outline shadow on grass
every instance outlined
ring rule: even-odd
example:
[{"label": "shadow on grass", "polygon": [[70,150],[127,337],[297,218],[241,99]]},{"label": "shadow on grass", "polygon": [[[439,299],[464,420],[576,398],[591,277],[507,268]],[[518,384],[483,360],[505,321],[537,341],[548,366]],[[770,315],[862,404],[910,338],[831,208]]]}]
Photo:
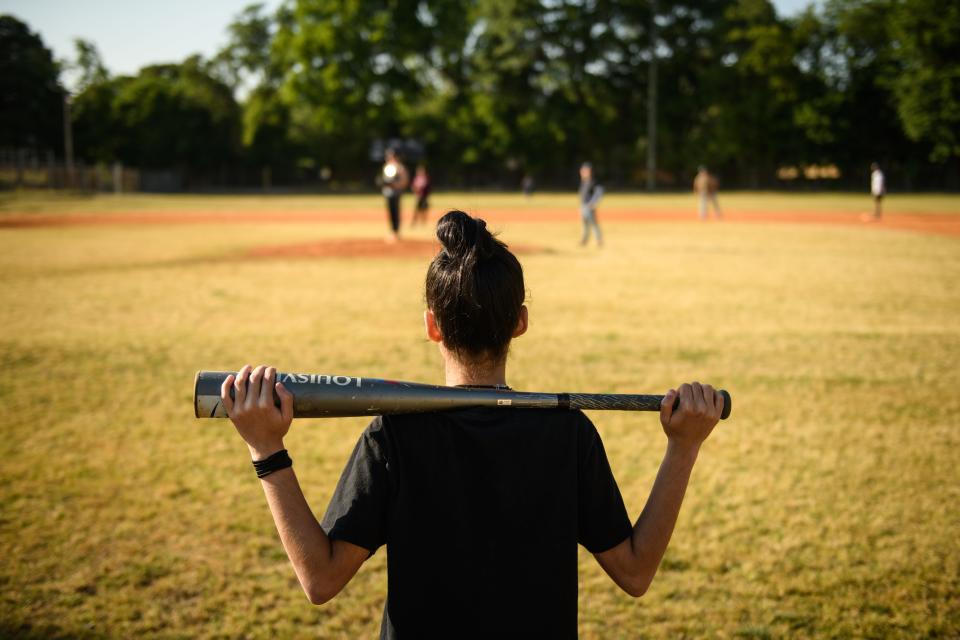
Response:
[{"label": "shadow on grass", "polygon": [[5,621],[0,621],[0,638],[16,640],[103,640],[110,637],[102,633],[89,630],[65,630],[52,625],[34,625],[26,622],[21,624]]}]

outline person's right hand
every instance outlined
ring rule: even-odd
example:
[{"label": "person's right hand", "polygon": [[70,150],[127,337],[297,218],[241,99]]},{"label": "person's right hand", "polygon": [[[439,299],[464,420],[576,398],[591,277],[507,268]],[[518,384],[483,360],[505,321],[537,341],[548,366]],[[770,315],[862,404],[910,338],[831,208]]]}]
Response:
[{"label": "person's right hand", "polygon": [[[724,398],[709,385],[695,382],[681,385],[678,390],[671,389],[666,393],[661,405],[660,418],[664,431],[671,443],[696,450],[709,435],[718,422],[724,406]],[[680,403],[676,410],[673,409],[674,402],[679,395]]]},{"label": "person's right hand", "polygon": [[[247,364],[235,375],[228,375],[221,386],[221,401],[236,429],[247,444],[253,460],[261,460],[283,449],[283,439],[289,430],[293,415],[293,395],[276,378],[276,368],[260,366],[253,369]],[[281,407],[277,408],[274,403],[274,390],[280,398]],[[234,398],[229,394],[233,388]]]}]

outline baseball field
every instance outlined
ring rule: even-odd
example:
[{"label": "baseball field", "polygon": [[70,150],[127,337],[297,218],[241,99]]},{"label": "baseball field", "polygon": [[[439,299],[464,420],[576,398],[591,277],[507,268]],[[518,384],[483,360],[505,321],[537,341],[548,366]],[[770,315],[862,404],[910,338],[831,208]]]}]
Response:
[{"label": "baseball field", "polygon": [[[883,223],[859,222],[872,203],[863,195],[722,194],[725,221],[698,223],[692,195],[611,195],[599,209],[605,248],[578,246],[580,226],[573,195],[436,194],[431,219],[452,206],[485,218],[519,254],[527,280],[531,327],[512,347],[507,382],[526,390],[659,393],[683,381],[700,380],[730,389],[735,411],[703,447],[671,546],[649,593],[637,601],[619,591],[585,550],[580,555],[580,635],[584,638],[946,638],[960,633],[960,196],[889,196]],[[0,412],[0,637],[49,638],[335,638],[376,637],[386,590],[385,553],[377,553],[338,597],[322,608],[309,605],[284,554],[244,446],[228,421],[197,421],[191,403],[194,371],[267,363],[286,370],[443,382],[436,347],[422,336],[423,278],[433,248],[431,227],[408,230],[401,244],[386,246],[383,204],[376,196],[67,196],[0,194]],[[640,513],[666,445],[654,414],[592,413],[632,518]],[[366,420],[296,421],[286,442],[308,499],[319,518]]]}]

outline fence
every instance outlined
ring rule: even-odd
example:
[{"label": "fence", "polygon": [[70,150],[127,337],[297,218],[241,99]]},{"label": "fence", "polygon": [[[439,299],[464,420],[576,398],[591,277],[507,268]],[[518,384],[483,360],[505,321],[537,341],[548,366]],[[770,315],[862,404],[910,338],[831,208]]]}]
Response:
[{"label": "fence", "polygon": [[341,191],[346,192],[376,192],[372,177],[380,167],[371,167],[368,181],[332,181],[320,171],[295,169],[274,173],[271,167],[254,167],[226,164],[211,170],[193,170],[181,168],[132,168],[119,163],[90,164],[80,160],[70,165],[51,152],[39,152],[29,149],[0,149],[0,189],[33,189],[62,190],[90,193],[102,192],[113,193],[147,192],[152,193],[203,192],[222,192],[227,191],[273,193]]},{"label": "fence", "polygon": [[[281,193],[376,193],[374,178],[380,167],[372,161],[369,166],[337,169],[313,164],[295,167],[250,166],[242,163],[228,164],[202,171],[188,168],[133,168],[117,163],[88,164],[81,160],[70,166],[51,152],[0,148],[0,190],[17,188],[116,193],[143,192],[163,193],[192,192]],[[795,192],[816,192],[866,189],[869,184],[868,168],[860,167],[845,174],[835,165],[797,165],[782,166],[763,180],[746,180],[743,176],[720,174],[723,189],[764,188]],[[884,166],[888,187],[895,192],[943,190],[954,192],[960,190],[960,159],[955,158],[942,165],[899,166],[892,162]],[[433,184],[442,189],[520,191],[523,175],[519,170],[451,172],[441,165],[431,168]],[[645,183],[646,171],[641,168],[630,174],[609,166],[600,178],[610,190],[637,189]],[[535,176],[537,190],[568,190],[576,188],[576,173],[571,169],[564,177],[556,172]],[[665,192],[688,191],[693,174],[685,175],[659,170],[657,174],[658,190]]]},{"label": "fence", "polygon": [[87,192],[111,192],[118,193],[139,191],[141,186],[140,171],[125,167],[120,163],[89,165],[81,161],[70,165],[55,157],[53,153],[42,154],[26,149],[0,149],[0,189],[20,188],[82,191]]}]

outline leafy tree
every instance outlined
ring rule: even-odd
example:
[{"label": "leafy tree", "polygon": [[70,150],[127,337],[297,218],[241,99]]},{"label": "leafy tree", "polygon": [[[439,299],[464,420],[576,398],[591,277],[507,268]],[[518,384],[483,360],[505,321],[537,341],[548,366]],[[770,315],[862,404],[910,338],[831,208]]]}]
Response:
[{"label": "leafy tree", "polygon": [[471,37],[476,21],[476,0],[448,0],[444,2],[421,3],[418,7],[418,19],[424,27],[420,53],[414,73],[420,97],[417,101],[397,103],[398,133],[405,137],[414,137],[425,142],[435,175],[451,183],[459,183],[464,175],[473,176],[477,170],[480,154],[474,144],[484,133],[473,109],[473,93],[470,84],[473,73],[470,56],[475,45]]},{"label": "leafy tree", "polygon": [[114,111],[114,103],[121,88],[130,82],[130,78],[114,78],[88,83],[73,100],[72,111],[74,146],[77,156],[92,162],[111,162],[122,158],[119,149],[126,132],[118,120]]},{"label": "leafy tree", "polygon": [[[238,157],[240,125],[239,109],[229,87],[209,76],[201,59],[193,57],[178,65],[159,65],[143,68],[136,77],[123,77],[89,85],[75,100],[75,126],[78,142],[77,154],[97,160],[118,160],[139,167],[178,167],[209,170],[223,165]],[[98,143],[99,138],[109,142]]]},{"label": "leafy tree", "polygon": [[[562,147],[565,131],[550,132],[544,125],[549,122],[553,94],[560,88],[555,85],[537,86],[538,82],[546,80],[548,57],[542,26],[547,19],[546,12],[539,2],[531,0],[480,0],[475,8],[475,27],[469,37],[472,41],[469,63],[471,71],[468,105],[475,124],[465,130],[470,135],[462,141],[460,161],[477,171],[477,165],[498,169],[510,157],[519,155],[525,166],[543,164],[535,155],[539,149]],[[531,144],[536,138],[545,138],[540,144]]]},{"label": "leafy tree", "polygon": [[[928,0],[827,0],[788,20],[777,15],[770,0],[691,0],[660,4],[655,18],[648,0],[288,0],[272,13],[255,3],[242,11],[229,26],[229,44],[211,61],[192,58],[181,64],[149,67],[132,77],[109,78],[92,43],[77,42],[82,91],[74,103],[77,155],[98,160],[119,159],[142,166],[177,166],[208,173],[225,163],[273,170],[274,176],[292,175],[298,162],[331,166],[341,179],[370,179],[369,143],[376,138],[415,137],[425,141],[436,177],[450,184],[514,184],[522,172],[535,172],[541,184],[573,184],[577,163],[593,160],[607,184],[641,184],[648,141],[648,62],[657,57],[659,182],[685,188],[695,165],[705,162],[720,173],[726,185],[769,186],[781,164],[837,163],[849,184],[862,185],[871,160],[883,163],[893,184],[941,184],[960,157],[960,8]],[[0,76],[2,83],[22,82],[0,99],[30,91],[63,96],[48,51],[46,80],[23,71]],[[17,21],[19,36],[6,35],[0,49],[5,53],[17,42],[40,42]],[[59,136],[59,126],[5,125],[5,136],[43,130]],[[41,114],[17,107],[21,120]],[[20,57],[4,53],[4,65]]]},{"label": "leafy tree", "polygon": [[960,158],[960,5],[954,2],[939,2],[932,0],[904,0],[896,5],[896,9],[891,13],[890,34],[898,46],[897,53],[902,69],[891,82],[896,100],[896,107],[906,133],[912,140],[932,143],[931,160],[942,161],[951,158]]},{"label": "leafy tree", "polygon": [[59,81],[60,70],[49,49],[45,47],[41,38],[32,32],[26,24],[9,15],[0,15],[0,147],[21,148],[32,148],[38,150],[61,150],[63,143],[63,103],[65,93]]},{"label": "leafy tree", "polygon": [[726,165],[738,180],[754,188],[767,184],[772,180],[778,163],[798,157],[799,152],[793,110],[799,96],[800,75],[794,61],[796,53],[789,24],[779,19],[769,0],[738,0],[725,10],[720,28],[724,34],[719,53],[722,66],[713,68],[714,79],[718,84],[710,87],[713,101],[704,113],[703,146],[707,163]]},{"label": "leafy tree", "polygon": [[235,90],[249,84],[257,86],[274,85],[280,76],[280,72],[273,63],[271,52],[275,27],[273,17],[264,13],[264,4],[250,4],[228,26],[228,42],[211,61],[210,68],[212,74]]},{"label": "leafy tree", "polygon": [[417,71],[428,66],[422,52],[424,42],[429,42],[430,30],[416,0],[373,0],[362,2],[342,2],[338,0],[299,0],[290,7],[281,9],[274,48],[275,59],[284,71],[279,97],[290,111],[290,139],[308,149],[318,161],[338,167],[359,170],[368,167],[367,149],[371,138],[400,135],[404,127],[400,119],[402,105],[417,103],[422,93]]},{"label": "leafy tree", "polygon": [[290,127],[290,113],[286,105],[281,101],[277,92],[271,88],[261,86],[254,90],[248,97],[243,107],[243,127],[242,142],[247,160],[260,167],[270,167],[281,172],[290,171],[295,164],[299,150],[289,137]]},{"label": "leafy tree", "polygon": [[[899,49],[891,34],[891,18],[900,0],[832,0],[826,3],[820,16],[820,31],[811,41],[819,49],[819,65],[810,71],[821,79],[826,89],[822,97],[813,99],[806,95],[800,108],[808,114],[816,113],[824,124],[829,123],[829,140],[822,145],[823,156],[841,167],[847,179],[859,185],[866,184],[870,162],[877,161],[883,165],[892,183],[908,184],[915,180],[922,180],[928,166],[929,147],[908,139],[898,115],[892,81],[904,71]],[[811,119],[801,124],[808,125],[817,121]]]},{"label": "leafy tree", "polygon": [[228,26],[229,39],[225,47],[214,57],[209,66],[212,75],[231,87],[236,92],[247,92],[246,98],[242,105],[242,142],[244,159],[257,167],[269,167],[276,173],[289,173],[295,164],[300,151],[290,139],[290,110],[280,97],[279,86],[283,78],[283,70],[277,62],[278,56],[274,55],[274,36],[279,25],[276,16],[265,13],[263,4],[250,4]]},{"label": "leafy tree", "polygon": [[79,92],[91,85],[106,82],[109,78],[109,74],[102,61],[99,51],[94,43],[77,37],[74,41],[76,56],[76,60],[70,65],[80,71],[80,76],[78,80],[76,91]]},{"label": "leafy tree", "polygon": [[[706,163],[715,171],[730,168],[741,155],[742,142],[728,127],[738,118],[732,113],[736,106],[735,90],[737,82],[726,36],[726,13],[733,4],[733,0],[705,0],[701,2],[659,3],[656,51],[659,69],[658,92],[658,164],[662,175],[658,181],[665,186],[679,186],[687,189],[697,166]],[[633,65],[633,72],[645,78],[647,54]],[[645,128],[637,151],[643,151],[647,143]]]}]

